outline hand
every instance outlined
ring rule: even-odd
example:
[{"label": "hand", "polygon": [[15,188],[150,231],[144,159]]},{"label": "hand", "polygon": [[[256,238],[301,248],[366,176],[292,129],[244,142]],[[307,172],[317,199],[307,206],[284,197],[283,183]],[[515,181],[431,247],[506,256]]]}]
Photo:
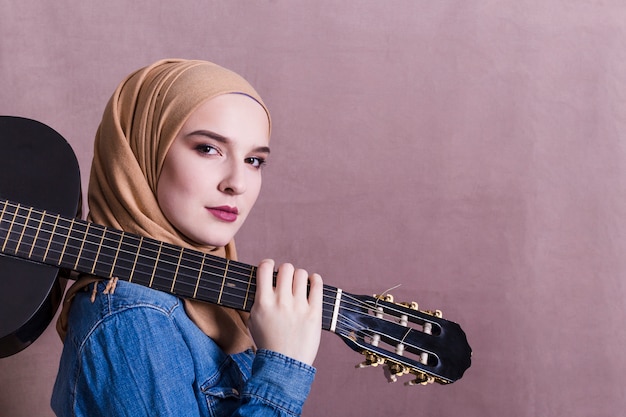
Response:
[{"label": "hand", "polygon": [[[268,349],[285,355],[305,363],[312,365],[317,353],[321,336],[322,305],[323,285],[320,274],[308,274],[304,269],[296,269],[290,264],[284,264],[279,267],[277,274],[276,288],[272,283],[274,268],[274,260],[264,260],[258,265],[256,281],[257,285],[254,303],[252,307],[249,323],[250,332],[258,348]],[[309,293],[307,298],[307,283],[310,283]]]}]

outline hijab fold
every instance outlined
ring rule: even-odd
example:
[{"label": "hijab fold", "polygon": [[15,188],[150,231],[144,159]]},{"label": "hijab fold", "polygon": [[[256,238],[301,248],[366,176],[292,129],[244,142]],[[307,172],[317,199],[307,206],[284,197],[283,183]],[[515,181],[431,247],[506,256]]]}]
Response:
[{"label": "hijab fold", "polygon": [[[168,59],[156,62],[131,74],[120,84],[107,104],[94,142],[94,154],[88,191],[89,211],[88,220],[106,226],[234,260],[236,256],[234,240],[223,247],[200,246],[187,238],[172,226],[162,213],[157,201],[156,192],[159,176],[170,145],[189,116],[203,102],[219,95],[233,93],[245,94],[258,102],[271,117],[261,98],[251,85],[236,73],[207,61]],[[223,307],[192,300],[185,300],[185,309],[190,318],[227,353],[240,352],[254,345],[246,327],[247,314]],[[61,338],[65,339],[71,302],[76,292],[101,278],[81,277],[68,289],[57,325]]]}]

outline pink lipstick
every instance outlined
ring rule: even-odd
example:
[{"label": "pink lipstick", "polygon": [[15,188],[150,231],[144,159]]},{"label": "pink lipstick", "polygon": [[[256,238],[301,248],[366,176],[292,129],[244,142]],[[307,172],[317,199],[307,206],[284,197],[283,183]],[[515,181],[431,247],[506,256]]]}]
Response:
[{"label": "pink lipstick", "polygon": [[238,210],[236,207],[224,206],[220,206],[218,207],[213,207],[207,208],[210,213],[214,216],[220,220],[227,222],[233,222],[237,220],[238,214]]}]

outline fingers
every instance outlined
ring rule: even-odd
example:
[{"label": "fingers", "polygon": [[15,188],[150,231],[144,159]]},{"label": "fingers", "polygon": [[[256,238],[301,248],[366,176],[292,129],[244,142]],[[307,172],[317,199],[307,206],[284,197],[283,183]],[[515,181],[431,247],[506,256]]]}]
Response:
[{"label": "fingers", "polygon": [[295,282],[296,278],[296,271],[293,265],[288,263],[280,265],[278,269],[276,280],[276,292],[278,296],[283,296],[285,297],[293,295],[293,286]]},{"label": "fingers", "polygon": [[285,275],[283,278],[283,284],[285,288],[285,291],[289,291],[288,285],[289,277],[289,272],[293,270],[292,277],[293,277],[293,281],[290,289],[292,294],[296,299],[303,300],[307,299],[308,274],[306,270],[300,269],[295,269],[295,271],[291,265],[284,271]]},{"label": "fingers", "polygon": [[323,310],[322,309],[323,301],[323,282],[322,278],[319,274],[315,273],[309,277],[309,284],[310,282],[308,299],[311,307],[319,311]]},{"label": "fingers", "polygon": [[265,259],[259,263],[257,268],[256,281],[257,290],[256,288],[256,295],[255,295],[257,302],[266,297],[273,292],[273,283],[274,261],[271,259]]},{"label": "fingers", "polygon": [[321,275],[317,274],[309,275],[307,271],[303,269],[296,269],[291,263],[284,263],[278,268],[274,290],[272,292],[275,262],[271,259],[265,259],[259,263],[257,274],[257,293],[256,298],[263,297],[274,291],[278,297],[288,298],[293,297],[301,300],[309,298],[309,293],[315,285],[315,298],[319,298],[318,294],[323,290]]},{"label": "fingers", "polygon": [[[260,263],[257,269],[257,288],[254,303],[252,307],[249,324],[251,334],[258,348],[269,349],[283,354],[305,363],[312,364],[317,354],[321,335],[323,285],[321,276],[317,274],[309,275],[307,271],[295,268],[290,264],[283,264],[274,272],[275,261],[267,259]],[[274,274],[276,279],[274,284]]]}]

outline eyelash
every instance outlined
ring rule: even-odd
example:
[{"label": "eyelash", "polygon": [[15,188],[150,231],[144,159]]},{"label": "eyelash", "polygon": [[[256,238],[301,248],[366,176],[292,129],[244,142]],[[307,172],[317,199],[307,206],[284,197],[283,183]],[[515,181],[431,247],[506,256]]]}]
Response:
[{"label": "eyelash", "polygon": [[[244,160],[256,169],[260,169],[267,164],[267,160],[265,158],[257,157],[249,157]],[[203,155],[207,155],[211,154],[211,151],[214,151],[221,156],[221,152],[216,147],[207,144],[203,144],[196,146],[196,150]]]},{"label": "eyelash", "polygon": [[[266,165],[267,164],[267,160],[265,158],[257,157],[250,157],[245,159],[246,162],[251,164],[254,168],[259,169],[260,169]],[[254,165],[253,160],[255,160],[257,161],[257,165]]]},{"label": "eyelash", "polygon": [[196,148],[197,151],[202,154],[210,154],[210,151],[213,150],[217,152],[219,154],[221,154],[221,152],[215,147],[211,145],[205,144],[200,144],[202,145],[197,145]]}]

